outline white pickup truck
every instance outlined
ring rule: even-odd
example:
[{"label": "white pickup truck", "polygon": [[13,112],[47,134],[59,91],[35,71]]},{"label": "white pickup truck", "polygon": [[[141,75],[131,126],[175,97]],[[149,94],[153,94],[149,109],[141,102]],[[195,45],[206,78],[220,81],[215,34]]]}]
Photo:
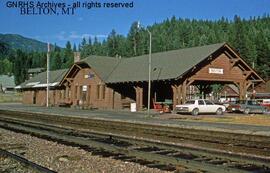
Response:
[{"label": "white pickup truck", "polygon": [[185,103],[186,104],[180,105],[176,105],[175,111],[173,112],[178,113],[190,113],[193,115],[197,115],[200,113],[214,113],[218,115],[222,115],[226,108],[225,106],[221,105],[214,104],[214,103],[208,100],[202,99],[197,99],[195,100],[190,100]]}]

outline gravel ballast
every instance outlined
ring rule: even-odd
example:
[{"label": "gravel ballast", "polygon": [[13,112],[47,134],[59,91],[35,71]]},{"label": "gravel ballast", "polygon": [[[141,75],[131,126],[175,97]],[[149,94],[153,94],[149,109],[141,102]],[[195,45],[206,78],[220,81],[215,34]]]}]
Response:
[{"label": "gravel ballast", "polygon": [[[5,130],[0,128],[0,147],[9,151],[19,154],[25,158],[36,163],[40,165],[48,168],[55,171],[65,173],[128,173],[164,173],[169,172],[153,168],[149,168],[138,164],[137,163],[127,162],[110,158],[105,158],[100,156],[92,155],[91,153],[84,150],[76,147],[66,146],[55,142],[49,141],[28,135],[13,132]],[[2,163],[2,159],[0,165],[0,170],[4,166],[6,162]]]}]

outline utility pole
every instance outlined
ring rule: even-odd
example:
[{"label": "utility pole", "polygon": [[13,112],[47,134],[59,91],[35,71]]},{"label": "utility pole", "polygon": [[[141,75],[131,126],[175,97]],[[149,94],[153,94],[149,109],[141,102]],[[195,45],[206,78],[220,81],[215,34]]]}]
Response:
[{"label": "utility pole", "polygon": [[46,95],[47,93],[46,98],[46,107],[49,107],[49,72],[50,68],[49,70],[50,62],[50,53],[49,55],[50,51],[50,44],[48,41],[47,50],[47,91]]},{"label": "utility pole", "polygon": [[[255,99],[255,93],[256,93],[255,88],[254,81],[252,81],[252,97],[254,97],[253,99]],[[253,60],[252,65],[253,71],[255,67],[255,64]]]},{"label": "utility pole", "polygon": [[148,116],[150,116],[150,106],[151,90],[151,62],[152,62],[151,58],[151,54],[152,50],[151,51],[152,47],[152,36],[151,32],[147,29],[147,30],[149,34],[149,43],[150,41],[149,46],[149,61],[148,74],[149,72],[148,76],[149,74],[148,79]]},{"label": "utility pole", "polygon": [[[145,28],[149,35],[149,51],[148,66],[148,98],[147,111],[147,115],[150,116],[150,104],[151,102],[150,103],[151,95],[151,70],[152,66],[151,68],[152,58],[151,56],[152,52],[152,34],[148,28]],[[140,24],[138,21],[137,26],[137,28],[140,28]]]}]

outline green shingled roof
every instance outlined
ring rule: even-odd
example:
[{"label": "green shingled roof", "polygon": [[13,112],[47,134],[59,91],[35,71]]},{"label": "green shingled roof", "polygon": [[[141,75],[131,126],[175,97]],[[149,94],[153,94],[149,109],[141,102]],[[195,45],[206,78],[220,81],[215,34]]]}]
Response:
[{"label": "green shingled roof", "polygon": [[88,64],[91,68],[92,67],[97,74],[103,81],[107,81],[115,70],[118,66],[121,61],[119,58],[108,57],[104,56],[90,56],[80,61],[80,62],[84,62]]},{"label": "green shingled roof", "polygon": [[[220,43],[211,45],[182,49],[152,54],[152,80],[161,80],[174,79],[180,76],[197,64],[202,61],[217,50],[222,47],[225,43]],[[81,61],[81,62],[85,62],[94,69],[104,82],[109,83],[125,82],[140,81],[148,81],[148,55],[143,55],[138,57],[126,58],[121,58],[123,59],[116,58],[96,56],[91,56]]]},{"label": "green shingled roof", "polygon": [[[46,87],[47,81],[47,71],[40,73],[35,76],[32,78],[22,83],[19,88],[38,88]],[[58,70],[50,71],[50,79],[49,83],[52,84],[49,86],[58,86],[59,83],[62,79],[68,70],[69,69],[62,69]]]}]

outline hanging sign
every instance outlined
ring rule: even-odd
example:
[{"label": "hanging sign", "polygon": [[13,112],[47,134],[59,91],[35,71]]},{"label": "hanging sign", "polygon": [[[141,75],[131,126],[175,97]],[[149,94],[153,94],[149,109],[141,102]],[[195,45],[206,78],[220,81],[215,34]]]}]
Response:
[{"label": "hanging sign", "polygon": [[90,72],[90,73],[83,76],[85,77],[83,78],[88,79],[86,78],[91,79],[95,77],[95,74]]},{"label": "hanging sign", "polygon": [[93,73],[89,73],[88,76],[89,80],[90,79],[94,78],[95,75]]},{"label": "hanging sign", "polygon": [[209,68],[209,73],[216,74],[223,74],[223,69],[221,68]]}]

